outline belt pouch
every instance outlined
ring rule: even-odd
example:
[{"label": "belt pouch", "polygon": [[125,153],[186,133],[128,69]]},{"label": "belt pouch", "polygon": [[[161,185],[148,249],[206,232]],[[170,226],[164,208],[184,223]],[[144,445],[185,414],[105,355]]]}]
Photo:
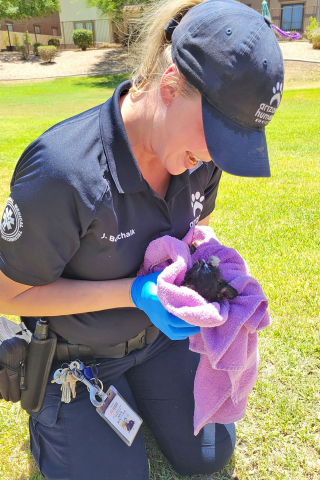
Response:
[{"label": "belt pouch", "polygon": [[0,399],[4,399],[5,401],[18,402],[21,396],[21,376],[26,361],[28,345],[30,341],[31,334],[26,328],[23,323],[17,324],[9,320],[5,317],[1,316],[0,319]]},{"label": "belt pouch", "polygon": [[26,410],[37,412],[41,409],[45,393],[57,342],[57,335],[49,329],[49,333],[47,338],[43,340],[39,340],[32,336],[28,352],[25,381],[26,385],[26,390],[21,392],[21,407]]}]

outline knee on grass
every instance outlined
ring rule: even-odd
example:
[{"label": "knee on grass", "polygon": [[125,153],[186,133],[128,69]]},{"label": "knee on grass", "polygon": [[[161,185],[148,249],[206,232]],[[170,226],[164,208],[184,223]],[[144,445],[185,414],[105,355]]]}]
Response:
[{"label": "knee on grass", "polygon": [[178,452],[175,452],[174,459],[169,459],[175,471],[182,476],[205,475],[211,474],[219,471],[224,468],[232,456],[234,450],[236,437],[235,428],[234,424],[226,425],[220,425],[216,424],[216,431],[221,435],[216,435],[218,438],[216,443],[207,441],[204,440],[201,445],[188,445],[186,449],[182,449]]}]

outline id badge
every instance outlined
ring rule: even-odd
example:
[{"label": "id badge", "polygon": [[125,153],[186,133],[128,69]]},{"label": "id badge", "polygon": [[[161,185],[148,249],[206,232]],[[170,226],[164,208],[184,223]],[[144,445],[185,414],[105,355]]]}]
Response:
[{"label": "id badge", "polygon": [[128,404],[119,393],[114,386],[110,386],[106,394],[106,398],[102,405],[96,408],[99,415],[103,418],[128,446],[131,446],[136,435],[143,421],[139,416]]}]

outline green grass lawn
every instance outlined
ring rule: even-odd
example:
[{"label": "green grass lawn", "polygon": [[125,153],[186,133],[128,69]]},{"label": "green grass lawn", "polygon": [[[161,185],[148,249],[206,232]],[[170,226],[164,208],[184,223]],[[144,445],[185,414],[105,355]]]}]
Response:
[{"label": "green grass lawn", "polygon": [[[224,480],[234,478],[241,480],[320,480],[320,305],[319,284],[320,262],[320,89],[287,90],[277,114],[267,130],[272,173],[271,179],[249,179],[223,175],[215,210],[211,218],[211,224],[221,242],[237,249],[247,261],[253,276],[260,281],[269,300],[273,326],[260,333],[260,374],[255,388],[249,399],[249,404],[245,418],[237,424],[238,439],[234,457],[224,472],[208,477],[196,477],[205,480]],[[9,194],[9,184],[14,166],[23,150],[30,142],[55,123],[105,101],[123,76],[61,79],[33,84],[0,85],[0,212]],[[0,402],[0,447],[1,453],[0,478],[4,480],[41,480],[41,476],[35,467],[28,448],[27,414],[16,404]],[[151,435],[145,429],[150,460],[151,480],[176,480],[180,478],[172,470],[157,448]]]}]

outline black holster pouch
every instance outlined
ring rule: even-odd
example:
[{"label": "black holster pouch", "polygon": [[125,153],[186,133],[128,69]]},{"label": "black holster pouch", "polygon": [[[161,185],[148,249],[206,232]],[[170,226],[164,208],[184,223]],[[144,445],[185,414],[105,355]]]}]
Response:
[{"label": "black holster pouch", "polygon": [[57,335],[49,329],[48,338],[41,340],[36,339],[33,334],[30,342],[28,352],[26,374],[25,380],[26,384],[26,389],[21,392],[21,407],[26,410],[30,410],[37,412],[41,409],[52,363],[57,343]]},{"label": "black holster pouch", "polygon": [[36,412],[40,410],[42,405],[54,354],[56,349],[57,339],[56,334],[50,330],[47,338],[43,340],[37,340],[25,326],[23,322],[18,325],[4,317],[0,317],[0,397],[7,401],[17,402],[21,399],[21,407],[26,410],[30,410]]}]

